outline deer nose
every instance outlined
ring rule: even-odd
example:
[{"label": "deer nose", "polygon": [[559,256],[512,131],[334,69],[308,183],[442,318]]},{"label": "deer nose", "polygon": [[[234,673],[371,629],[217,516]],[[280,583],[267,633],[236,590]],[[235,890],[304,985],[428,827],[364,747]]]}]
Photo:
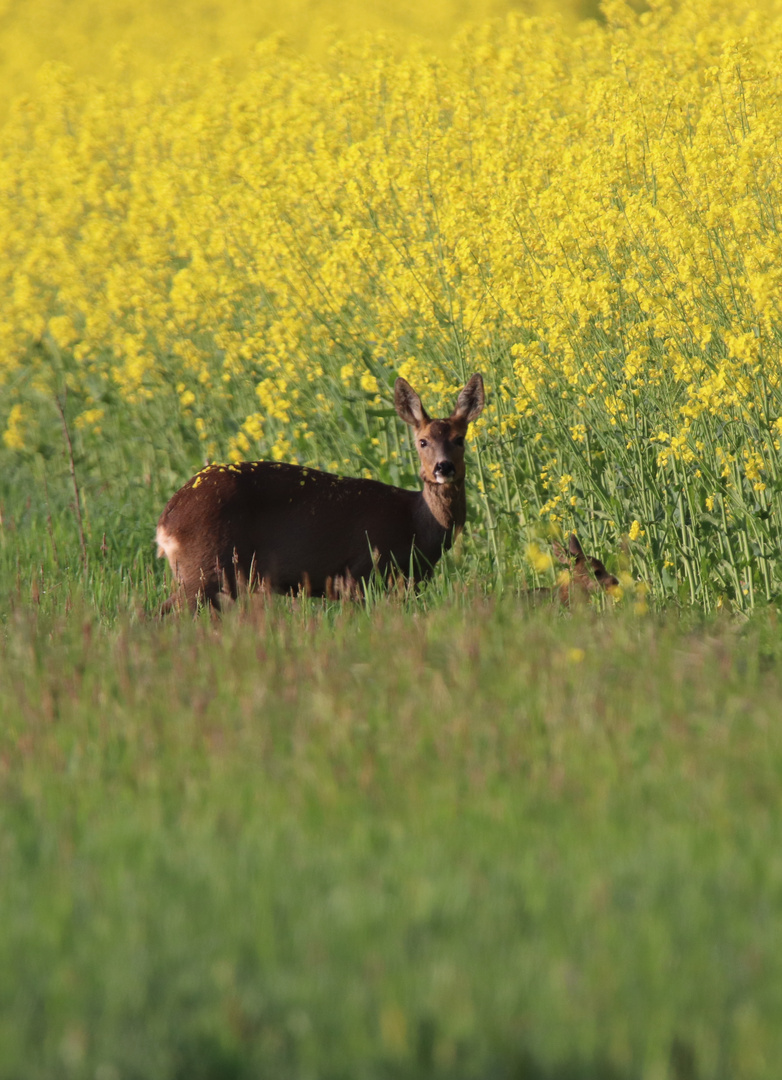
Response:
[{"label": "deer nose", "polygon": [[435,463],[434,470],[435,475],[439,474],[444,477],[452,476],[455,472],[455,467],[453,462],[446,460]]}]

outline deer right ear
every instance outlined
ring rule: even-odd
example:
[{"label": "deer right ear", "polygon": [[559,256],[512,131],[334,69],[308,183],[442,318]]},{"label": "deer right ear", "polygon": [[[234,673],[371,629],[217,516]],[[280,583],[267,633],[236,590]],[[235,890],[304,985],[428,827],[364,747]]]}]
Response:
[{"label": "deer right ear", "polygon": [[398,415],[406,423],[417,428],[428,422],[430,418],[423,407],[419,396],[405,379],[398,377],[395,384],[395,407]]}]

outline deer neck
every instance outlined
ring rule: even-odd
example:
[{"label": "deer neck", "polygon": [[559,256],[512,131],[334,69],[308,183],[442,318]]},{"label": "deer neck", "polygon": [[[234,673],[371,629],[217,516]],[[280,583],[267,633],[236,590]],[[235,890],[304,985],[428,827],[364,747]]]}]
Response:
[{"label": "deer neck", "polygon": [[463,482],[457,482],[446,484],[439,484],[425,481],[422,494],[423,502],[437,526],[443,531],[445,542],[450,546],[454,530],[460,531],[464,525],[466,518],[466,502],[465,491]]}]

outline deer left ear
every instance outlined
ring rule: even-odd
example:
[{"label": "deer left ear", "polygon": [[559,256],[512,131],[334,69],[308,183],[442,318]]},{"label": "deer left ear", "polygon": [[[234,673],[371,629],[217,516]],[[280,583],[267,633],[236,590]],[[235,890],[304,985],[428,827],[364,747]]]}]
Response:
[{"label": "deer left ear", "polygon": [[553,541],[552,548],[555,558],[562,564],[568,566],[570,565],[570,560],[562,546],[558,541]]},{"label": "deer left ear", "polygon": [[483,380],[481,374],[475,373],[470,379],[459,394],[456,405],[449,419],[463,421],[468,424],[476,419],[482,411],[485,403],[485,398]]},{"label": "deer left ear", "polygon": [[569,551],[572,556],[578,558],[585,558],[584,553],[579,541],[574,533],[571,533],[569,540]]}]

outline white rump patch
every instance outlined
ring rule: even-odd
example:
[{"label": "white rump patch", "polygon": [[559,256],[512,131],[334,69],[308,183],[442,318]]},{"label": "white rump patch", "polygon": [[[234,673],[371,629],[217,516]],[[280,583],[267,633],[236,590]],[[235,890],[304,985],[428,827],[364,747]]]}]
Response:
[{"label": "white rump patch", "polygon": [[172,569],[178,564],[179,545],[175,538],[165,531],[164,527],[159,525],[156,532],[157,552],[157,558],[165,557],[168,561]]}]

